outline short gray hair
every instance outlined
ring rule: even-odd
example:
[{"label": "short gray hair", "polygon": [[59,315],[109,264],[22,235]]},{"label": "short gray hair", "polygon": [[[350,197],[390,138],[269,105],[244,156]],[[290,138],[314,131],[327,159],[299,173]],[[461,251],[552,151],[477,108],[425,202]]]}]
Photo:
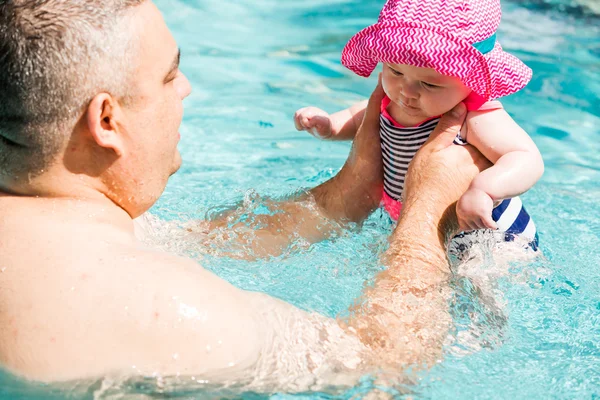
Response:
[{"label": "short gray hair", "polygon": [[70,135],[69,129],[73,127],[82,111],[97,93],[105,91],[117,97],[127,96],[129,76],[133,68],[130,62],[133,42],[127,22],[128,9],[144,2],[146,0],[0,0],[0,176],[36,176],[51,164],[65,147]]}]

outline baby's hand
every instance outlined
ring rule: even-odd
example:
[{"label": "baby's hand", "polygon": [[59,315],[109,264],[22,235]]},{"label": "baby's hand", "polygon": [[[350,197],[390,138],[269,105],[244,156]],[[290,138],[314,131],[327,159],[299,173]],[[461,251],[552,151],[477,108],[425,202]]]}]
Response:
[{"label": "baby's hand", "polygon": [[467,231],[479,229],[497,229],[497,225],[492,218],[492,212],[494,205],[493,199],[486,193],[480,189],[470,188],[462,196],[457,203],[456,209],[459,227],[463,231]]},{"label": "baby's hand", "polygon": [[321,139],[329,139],[332,135],[332,123],[329,113],[315,107],[306,107],[296,111],[294,118],[295,125],[297,130],[301,131],[306,130],[314,136]]}]

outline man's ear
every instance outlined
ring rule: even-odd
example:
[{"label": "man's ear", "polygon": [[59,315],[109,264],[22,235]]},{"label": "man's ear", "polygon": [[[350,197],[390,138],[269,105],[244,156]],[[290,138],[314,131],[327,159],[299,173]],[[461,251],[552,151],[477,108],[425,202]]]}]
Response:
[{"label": "man's ear", "polygon": [[119,112],[120,108],[115,99],[109,93],[102,93],[95,96],[90,103],[87,109],[87,113],[86,117],[88,129],[92,138],[97,145],[106,149],[111,149],[119,156],[123,155],[124,147],[123,138],[119,131],[119,125],[117,119],[120,114]]}]

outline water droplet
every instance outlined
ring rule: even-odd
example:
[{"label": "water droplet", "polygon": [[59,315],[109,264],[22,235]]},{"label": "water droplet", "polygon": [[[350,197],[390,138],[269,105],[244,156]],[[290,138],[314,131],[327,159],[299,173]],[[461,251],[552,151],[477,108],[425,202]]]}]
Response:
[{"label": "water droplet", "polygon": [[206,352],[209,353],[210,353],[212,348],[210,347],[212,346],[208,345],[206,347]]},{"label": "water droplet", "polygon": [[5,272],[7,268],[5,267],[4,267],[0,269],[0,272],[3,273]]},{"label": "water droplet", "polygon": [[173,357],[174,360],[178,360],[179,356],[179,355],[178,353],[174,353],[172,357]]}]

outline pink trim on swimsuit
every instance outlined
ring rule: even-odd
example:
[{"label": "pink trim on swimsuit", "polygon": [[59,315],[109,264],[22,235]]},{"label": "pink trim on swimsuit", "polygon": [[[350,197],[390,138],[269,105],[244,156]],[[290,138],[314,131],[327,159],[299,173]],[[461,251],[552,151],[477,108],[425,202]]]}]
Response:
[{"label": "pink trim on swimsuit", "polygon": [[384,189],[382,199],[383,206],[386,211],[393,220],[396,221],[398,220],[402,207],[402,203],[395,200],[387,194]]},{"label": "pink trim on swimsuit", "polygon": [[500,109],[503,109],[501,102],[496,100],[485,101],[482,97],[473,92],[463,101],[468,111],[488,111]]}]

